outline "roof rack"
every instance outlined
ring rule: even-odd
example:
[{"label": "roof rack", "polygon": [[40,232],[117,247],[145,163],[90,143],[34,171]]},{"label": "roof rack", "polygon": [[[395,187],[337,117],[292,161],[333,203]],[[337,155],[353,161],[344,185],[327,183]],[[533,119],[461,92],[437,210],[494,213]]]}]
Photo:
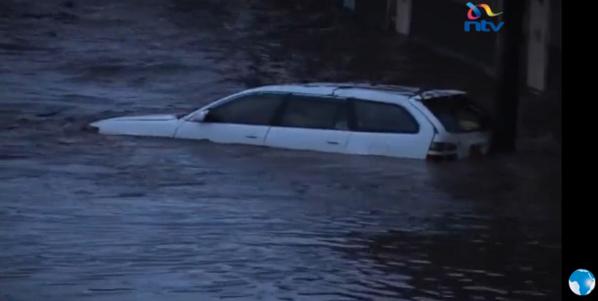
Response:
[{"label": "roof rack", "polygon": [[421,88],[415,95],[415,96],[419,96],[422,100],[432,98],[434,98],[434,95],[426,97],[424,94],[427,92],[435,92],[437,97],[447,96],[451,96],[457,94],[466,94],[466,92],[460,90],[440,89],[425,88]]},{"label": "roof rack", "polygon": [[387,84],[370,83],[364,82],[366,83],[327,83],[322,85],[333,86],[334,88],[333,93],[340,89],[348,89],[353,88],[362,89],[366,89],[382,91],[399,93],[404,94],[412,94],[417,92],[418,88],[407,86]]},{"label": "roof rack", "polygon": [[421,99],[425,99],[424,93],[427,91],[428,91],[432,90],[428,88],[420,88],[415,94],[415,96],[419,96]]}]

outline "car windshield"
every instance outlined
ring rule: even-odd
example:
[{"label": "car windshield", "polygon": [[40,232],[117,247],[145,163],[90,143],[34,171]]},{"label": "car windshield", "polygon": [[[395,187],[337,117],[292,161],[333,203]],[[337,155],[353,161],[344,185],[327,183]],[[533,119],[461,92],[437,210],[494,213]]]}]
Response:
[{"label": "car windshield", "polygon": [[196,107],[190,111],[183,112],[176,114],[177,118],[180,119],[198,111],[202,108],[205,107],[206,104],[211,104],[223,98],[224,97],[229,97],[227,96],[216,96],[218,97],[211,98],[211,99],[207,101],[203,101],[204,105],[200,107]]},{"label": "car windshield", "polygon": [[422,102],[435,116],[442,124],[448,132],[460,133],[486,130],[488,126],[488,122],[487,115],[468,98],[464,95],[451,95],[453,96],[439,97],[423,100]]}]

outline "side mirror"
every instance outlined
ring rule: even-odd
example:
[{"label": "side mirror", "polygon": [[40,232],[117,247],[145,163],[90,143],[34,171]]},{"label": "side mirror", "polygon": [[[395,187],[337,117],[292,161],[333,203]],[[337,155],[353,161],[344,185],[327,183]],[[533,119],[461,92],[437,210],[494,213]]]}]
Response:
[{"label": "side mirror", "polygon": [[199,123],[204,122],[209,112],[208,110],[202,110],[192,115],[189,121],[193,122],[197,122]]}]

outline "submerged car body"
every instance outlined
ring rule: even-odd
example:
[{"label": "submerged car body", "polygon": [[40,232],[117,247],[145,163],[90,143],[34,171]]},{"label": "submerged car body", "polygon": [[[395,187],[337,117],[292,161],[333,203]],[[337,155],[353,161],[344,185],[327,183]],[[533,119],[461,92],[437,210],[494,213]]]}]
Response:
[{"label": "submerged car body", "polygon": [[102,134],[121,135],[151,136],[207,140],[219,143],[236,143],[292,149],[365,155],[377,155],[395,157],[423,159],[428,158],[464,158],[474,154],[487,154],[491,136],[487,126],[485,116],[467,97],[465,92],[453,90],[424,90],[408,87],[383,85],[320,83],[265,86],[247,90],[222,98],[184,116],[168,115],[156,115],[120,117],[98,121],[90,124]]}]

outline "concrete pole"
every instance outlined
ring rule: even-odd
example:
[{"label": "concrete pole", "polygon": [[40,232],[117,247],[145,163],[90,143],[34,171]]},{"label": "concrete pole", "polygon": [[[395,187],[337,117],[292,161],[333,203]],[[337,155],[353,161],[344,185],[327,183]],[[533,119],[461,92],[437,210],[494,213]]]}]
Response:
[{"label": "concrete pole", "polygon": [[550,24],[550,4],[548,0],[531,0],[528,12],[529,24],[528,30],[527,65],[527,77],[526,81],[528,86],[539,91],[543,91],[546,89],[547,69],[549,50],[548,48],[550,35],[549,36]]},{"label": "concrete pole", "polygon": [[526,12],[526,2],[519,0],[504,0],[504,15],[505,29],[500,31],[501,39],[501,49],[499,49],[499,62],[498,67],[497,90],[495,97],[495,127],[494,136],[492,142],[492,152],[509,152],[515,150],[516,143],[518,115],[519,91],[520,83],[519,76],[524,27],[524,20]]},{"label": "concrete pole", "polygon": [[[494,76],[498,76],[499,72],[500,57],[501,53],[500,54],[500,49],[502,49],[503,45],[502,46],[503,39],[501,39],[499,34],[497,34],[496,37],[495,46],[494,61],[493,63],[494,67],[492,70]],[[504,12],[504,0],[496,0],[493,7],[492,8],[496,10],[498,12]],[[499,15],[501,16],[498,16],[496,21],[504,21],[504,15]]]},{"label": "concrete pole", "polygon": [[352,11],[355,11],[355,0],[343,0],[343,4],[344,8],[348,9]]},{"label": "concrete pole", "polygon": [[396,9],[395,30],[399,33],[405,35],[409,35],[411,28],[412,4],[412,0],[394,0],[397,1]]}]

